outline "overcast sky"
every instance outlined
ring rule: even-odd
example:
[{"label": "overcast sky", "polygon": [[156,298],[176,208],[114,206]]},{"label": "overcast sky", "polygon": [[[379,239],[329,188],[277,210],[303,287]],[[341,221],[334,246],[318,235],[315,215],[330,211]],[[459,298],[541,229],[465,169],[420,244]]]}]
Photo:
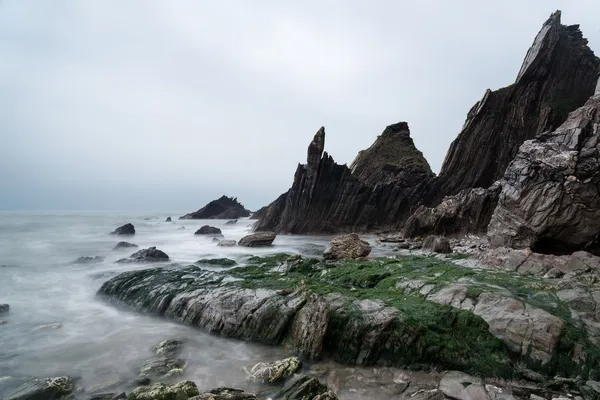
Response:
[{"label": "overcast sky", "polygon": [[0,11],[0,209],[55,210],[192,211],[222,194],[237,196],[251,210],[266,204],[290,187],[297,164],[305,161],[307,145],[320,126],[326,126],[326,150],[340,163],[350,163],[359,150],[369,147],[386,125],[407,120],[416,143],[437,174],[450,142],[456,137],[471,106],[480,99],[486,88],[496,89],[513,83],[527,50],[544,21],[555,9],[562,9],[563,24],[579,23],[592,48],[600,52],[600,1],[558,1],[542,0],[482,1],[362,1],[259,1],[109,0],[95,1],[1,0]]}]

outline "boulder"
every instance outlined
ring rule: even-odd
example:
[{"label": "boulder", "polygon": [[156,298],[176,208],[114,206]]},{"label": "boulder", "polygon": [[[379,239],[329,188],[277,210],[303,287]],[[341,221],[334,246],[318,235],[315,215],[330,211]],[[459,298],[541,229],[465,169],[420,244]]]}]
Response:
[{"label": "boulder", "polygon": [[140,368],[140,377],[151,377],[158,378],[162,377],[180,375],[187,364],[183,359],[175,359],[167,357],[157,357],[145,361]]},{"label": "boulder", "polygon": [[211,235],[218,234],[218,235],[222,234],[222,231],[218,228],[212,226],[206,225],[204,225],[195,232],[195,235]]},{"label": "boulder", "polygon": [[237,245],[237,242],[234,240],[219,240],[217,245],[221,247],[232,247]]},{"label": "boulder", "polygon": [[209,390],[191,398],[188,400],[256,400],[257,398],[255,394],[244,392],[243,390],[239,389],[221,387],[219,388]]},{"label": "boulder", "polygon": [[507,169],[501,182],[502,188],[497,206],[490,221],[488,232],[490,244],[495,247],[531,248],[534,252],[558,254],[569,254],[574,251],[588,249],[600,253],[597,244],[600,230],[600,176],[597,172],[600,167],[600,94],[590,98],[585,105],[572,112],[564,123],[554,131],[543,133],[534,139],[526,141],[519,149],[518,153]]},{"label": "boulder", "polygon": [[165,221],[166,222],[172,222],[172,218],[171,217],[167,217]]},{"label": "boulder", "polygon": [[164,262],[169,261],[169,256],[165,253],[155,247],[148,247],[150,248],[140,250],[134,253],[128,258],[121,259],[116,262],[121,263],[130,263],[135,262],[139,263],[154,262]]},{"label": "boulder", "polygon": [[128,248],[136,248],[139,246],[125,241],[120,241],[122,242],[118,242],[113,249],[114,250],[116,250]]},{"label": "boulder", "polygon": [[99,263],[104,261],[104,257],[98,256],[82,256],[71,262],[74,264],[88,264]]},{"label": "boulder", "polygon": [[139,387],[132,391],[128,397],[128,400],[186,400],[200,394],[195,383],[191,381],[183,381],[170,385],[159,383],[149,386],[145,386]]},{"label": "boulder", "polygon": [[245,236],[239,240],[238,245],[248,247],[256,247],[271,246],[277,235],[273,232],[258,232]]},{"label": "boulder", "polygon": [[124,225],[119,227],[112,232],[110,233],[113,235],[133,235],[135,234],[135,230],[134,225],[130,224],[132,223],[128,223]]},{"label": "boulder", "polygon": [[285,359],[273,362],[262,362],[255,364],[249,372],[247,379],[254,382],[265,383],[278,383],[292,376],[295,372],[299,370],[302,364],[297,357],[290,357]]},{"label": "boulder", "polygon": [[331,399],[329,400],[337,399],[336,395],[328,389],[328,387],[315,378],[307,376],[303,376],[285,387],[283,390],[278,393],[277,398],[287,400],[300,400],[309,399],[314,400],[321,399],[319,400]]},{"label": "boulder", "polygon": [[0,304],[0,314],[4,313],[8,313],[9,311],[9,304]]},{"label": "boulder", "polygon": [[449,241],[447,238],[438,236],[429,236],[424,239],[422,247],[425,251],[426,250],[437,253],[441,253],[445,254],[448,253],[452,253],[452,249]]},{"label": "boulder", "polygon": [[368,256],[371,251],[371,247],[368,242],[361,240],[357,234],[353,233],[334,237],[331,241],[329,245],[325,250],[323,254],[324,259],[335,260],[347,258],[360,258]]},{"label": "boulder", "polygon": [[174,356],[181,352],[182,346],[183,348],[184,342],[180,340],[169,339],[171,340],[163,340],[153,347],[153,351],[156,355],[161,356],[173,357]]},{"label": "boulder", "polygon": [[216,200],[212,201],[202,208],[195,212],[189,213],[179,218],[182,219],[235,219],[250,216],[250,210],[245,209],[243,205],[236,200],[238,199],[225,196],[223,196]]},{"label": "boulder", "polygon": [[61,376],[61,377],[41,379],[34,379],[25,383],[4,398],[6,400],[34,400],[59,398],[72,392],[73,388],[73,382],[71,378],[67,376]]}]

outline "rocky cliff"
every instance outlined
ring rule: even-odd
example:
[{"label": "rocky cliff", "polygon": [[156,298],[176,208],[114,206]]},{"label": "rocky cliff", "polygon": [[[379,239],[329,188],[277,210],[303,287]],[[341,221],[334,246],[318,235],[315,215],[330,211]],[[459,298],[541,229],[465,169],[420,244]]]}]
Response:
[{"label": "rocky cliff", "polygon": [[510,86],[494,91],[487,90],[482,98],[469,112],[461,133],[451,145],[440,172],[443,195],[453,195],[466,188],[487,187],[502,177],[506,168],[523,142],[545,131],[556,129],[566,118],[568,113],[583,105],[594,92],[600,68],[600,61],[587,45],[588,41],[583,37],[578,25],[565,26],[561,24],[561,14],[558,10],[544,23],[527,54],[515,82]]},{"label": "rocky cliff", "polygon": [[415,208],[414,200],[422,198],[421,191],[426,189],[425,183],[434,176],[427,162],[420,151],[416,149],[410,135],[408,125],[404,122],[387,127],[370,148],[361,152],[352,164],[352,169],[344,165],[340,165],[324,150],[325,142],[325,131],[322,127],[315,135],[308,148],[306,164],[298,166],[291,189],[271,203],[255,226],[255,230],[271,230],[295,233],[315,233],[349,231],[363,231],[381,229],[398,229]]},{"label": "rocky cliff", "polygon": [[212,201],[202,208],[195,212],[190,213],[180,217],[179,219],[235,219],[243,217],[247,217],[250,215],[250,211],[244,208],[242,204],[237,201],[237,198],[233,198],[224,196],[220,198]]}]

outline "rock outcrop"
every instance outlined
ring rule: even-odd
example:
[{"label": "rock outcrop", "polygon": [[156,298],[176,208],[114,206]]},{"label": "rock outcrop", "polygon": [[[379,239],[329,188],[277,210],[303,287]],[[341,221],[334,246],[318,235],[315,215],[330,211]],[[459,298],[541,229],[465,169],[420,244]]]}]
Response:
[{"label": "rock outcrop", "polygon": [[556,129],[566,118],[568,113],[583,105],[594,93],[600,69],[600,61],[587,45],[587,40],[583,37],[578,25],[565,26],[561,24],[561,12],[557,11],[544,23],[527,54],[515,82],[510,86],[494,91],[487,90],[482,98],[469,112],[461,133],[450,147],[440,172],[441,192],[446,195],[453,195],[464,189],[479,187],[487,188],[502,176],[523,142],[543,132]]},{"label": "rock outcrop", "polygon": [[132,223],[128,223],[124,225],[119,227],[112,232],[111,231],[111,235],[133,235],[135,234],[135,230],[134,225],[130,224]]},{"label": "rock outcrop", "polygon": [[499,187],[491,185],[501,177],[523,142],[545,131],[556,129],[566,118],[568,113],[583,105],[596,90],[600,61],[592,52],[577,25],[565,26],[560,23],[559,10],[546,21],[526,56],[515,83],[495,91],[487,90],[484,96],[469,112],[462,131],[450,147],[439,176],[434,177],[427,163],[410,138],[407,123],[390,125],[370,148],[360,152],[350,168],[336,164],[324,150],[325,132],[323,128],[318,131],[308,149],[307,164],[298,166],[292,187],[260,213],[256,228],[295,233],[320,233],[382,231],[399,231],[411,215],[417,211],[405,228],[408,236],[484,233],[496,205]]},{"label": "rock outcrop", "polygon": [[238,245],[248,247],[260,247],[271,246],[277,235],[274,232],[266,231],[264,232],[258,232],[245,236],[239,240]]},{"label": "rock outcrop", "polygon": [[222,196],[221,198],[212,201],[202,208],[195,212],[190,213],[180,217],[179,219],[235,219],[243,217],[247,217],[250,215],[250,211],[244,208],[242,204],[237,201],[237,198]]},{"label": "rock outcrop", "polygon": [[119,260],[115,262],[121,263],[133,263],[164,262],[169,261],[169,256],[165,253],[155,247],[148,247],[150,248],[140,250],[134,253],[128,258],[119,259]]},{"label": "rock outcrop", "polygon": [[137,248],[138,246],[138,245],[124,241],[120,241],[122,242],[118,242],[113,249],[113,250],[117,250],[129,248]]},{"label": "rock outcrop", "polygon": [[423,250],[428,250],[432,252],[445,254],[448,253],[452,253],[452,249],[449,241],[447,238],[439,236],[435,236],[427,236],[424,240],[422,246]]},{"label": "rock outcrop", "polygon": [[329,245],[325,250],[323,254],[324,259],[333,260],[348,258],[360,258],[368,256],[371,251],[371,247],[368,242],[361,240],[357,234],[353,233],[344,235],[337,236],[332,239]]},{"label": "rock outcrop", "polygon": [[221,229],[211,226],[207,225],[204,225],[195,232],[195,235],[214,235],[214,234],[218,235],[222,234],[222,233]]},{"label": "rock outcrop", "polygon": [[568,119],[556,130],[544,133],[534,139],[525,142],[507,169],[501,182],[502,188],[497,206],[492,216],[488,231],[491,246],[504,246],[516,248],[530,248],[534,251],[544,253],[570,253],[577,250],[586,249],[597,252],[600,229],[600,94],[593,97],[582,107],[571,113]]}]

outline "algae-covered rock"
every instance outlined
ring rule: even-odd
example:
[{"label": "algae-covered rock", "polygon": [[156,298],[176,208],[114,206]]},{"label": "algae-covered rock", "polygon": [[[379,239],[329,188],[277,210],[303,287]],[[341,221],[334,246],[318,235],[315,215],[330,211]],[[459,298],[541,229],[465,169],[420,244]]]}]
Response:
[{"label": "algae-covered rock", "polygon": [[282,381],[291,376],[301,368],[301,361],[296,357],[290,357],[285,359],[273,362],[261,362],[253,366],[248,375],[248,379],[255,382],[268,383],[276,383]]},{"label": "algae-covered rock", "polygon": [[58,398],[63,395],[69,394],[73,389],[73,382],[71,377],[67,376],[63,376],[59,377],[42,379],[34,379],[19,386],[16,390],[6,396],[5,400],[30,400],[51,399]]},{"label": "algae-covered rock", "polygon": [[201,259],[195,262],[195,264],[204,264],[213,266],[217,266],[228,267],[234,266],[238,263],[237,262],[231,259],[227,258],[217,258],[213,259]]},{"label": "algae-covered rock", "polygon": [[256,394],[248,393],[240,389],[220,387],[220,388],[211,389],[198,395],[188,400],[257,400]]},{"label": "algae-covered rock", "polygon": [[331,241],[328,248],[324,251],[323,256],[325,259],[334,260],[349,258],[359,258],[368,256],[371,251],[371,247],[368,242],[361,240],[357,234],[353,233],[352,234],[342,235],[334,237]]},{"label": "algae-covered rock", "polygon": [[128,396],[128,400],[186,400],[200,394],[195,383],[191,381],[183,381],[172,385],[168,385],[160,383],[149,386],[139,387],[132,391]]},{"label": "algae-covered rock", "polygon": [[333,392],[329,391],[328,387],[315,378],[314,377],[304,376],[286,386],[282,391],[277,394],[276,398],[287,400],[303,400],[308,399],[312,400],[319,399],[323,400],[328,399],[338,399]]},{"label": "algae-covered rock", "polygon": [[186,366],[188,364],[183,360],[164,357],[158,357],[146,361],[140,368],[140,376],[145,377],[149,377],[176,376],[180,374]]},{"label": "algae-covered rock", "polygon": [[180,340],[168,339],[170,340],[163,340],[153,347],[153,351],[156,355],[163,356],[167,356],[171,357],[177,355],[181,350],[184,344],[184,342]]}]

